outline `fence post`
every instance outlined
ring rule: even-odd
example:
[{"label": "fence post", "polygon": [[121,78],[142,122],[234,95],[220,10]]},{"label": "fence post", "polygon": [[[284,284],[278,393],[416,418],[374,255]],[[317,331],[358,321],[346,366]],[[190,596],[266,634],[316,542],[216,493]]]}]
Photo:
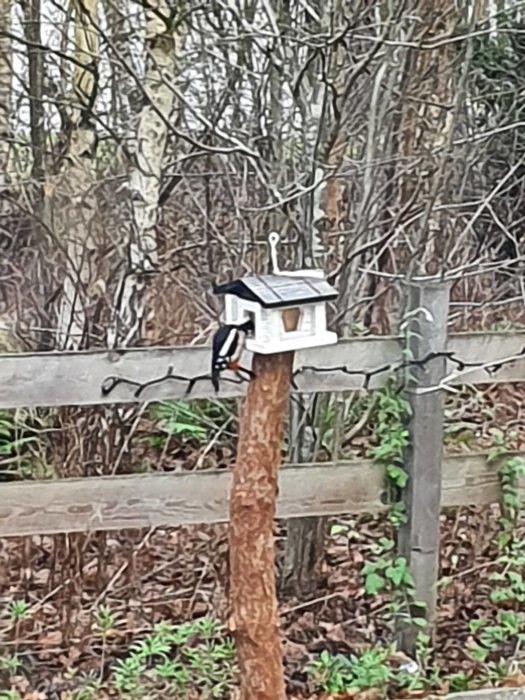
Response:
[{"label": "fence post", "polygon": [[[325,517],[304,517],[288,520],[285,547],[283,568],[280,585],[281,590],[299,596],[312,594],[318,586],[325,549],[325,543],[329,519]],[[290,415],[290,444],[288,458],[291,463],[305,463],[315,458],[314,440],[308,438],[308,431],[315,420],[315,414],[318,403],[312,396],[300,395],[301,405],[290,403],[289,411]]]},{"label": "fence post", "polygon": [[294,354],[289,352],[270,355],[255,354],[252,367],[256,377],[251,380],[241,415],[237,457],[234,467],[230,504],[229,546],[230,550],[230,601],[231,610],[230,627],[235,637],[240,671],[240,700],[285,700],[285,692],[282,648],[280,639],[275,577],[274,521],[275,517],[282,438],[289,397]]},{"label": "fence post", "polygon": [[[403,494],[406,510],[407,522],[400,528],[398,547],[399,553],[407,559],[415,584],[415,600],[424,604],[426,608],[413,610],[414,616],[427,618],[428,624],[427,632],[432,633],[435,620],[437,599],[437,584],[439,572],[440,526],[444,406],[443,391],[437,391],[425,394],[417,394],[412,391],[415,387],[434,386],[446,375],[446,358],[433,358],[421,368],[411,367],[408,372],[407,385],[407,397],[411,407],[410,432],[410,444],[406,454],[405,468],[408,474],[408,482]],[[442,282],[411,282],[408,289],[406,346],[412,359],[421,359],[433,352],[445,352],[447,343],[447,325],[449,302],[449,286]],[[400,646],[408,653],[413,652],[418,630],[415,626],[409,626],[400,632]]]}]

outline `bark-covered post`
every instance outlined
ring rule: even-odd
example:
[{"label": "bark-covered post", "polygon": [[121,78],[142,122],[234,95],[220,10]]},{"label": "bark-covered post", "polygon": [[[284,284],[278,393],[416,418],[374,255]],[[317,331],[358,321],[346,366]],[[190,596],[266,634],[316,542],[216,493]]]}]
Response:
[{"label": "bark-covered post", "polygon": [[337,297],[337,291],[325,280],[322,272],[317,270],[280,271],[277,250],[279,235],[273,231],[269,237],[272,274],[246,277],[213,287],[215,294],[225,294],[225,327],[213,337],[212,371],[221,371],[225,367],[246,373],[239,363],[238,349],[244,347],[240,335],[248,326],[245,348],[254,354],[250,381],[240,423],[239,441],[230,500],[230,629],[234,633],[241,676],[241,700],[286,700],[279,625],[275,573],[274,520],[276,512],[281,445],[292,379],[294,352],[299,349],[330,345],[337,342],[337,335],[326,328],[326,303]]},{"label": "bark-covered post", "polygon": [[274,523],[278,486],[278,472],[281,461],[281,445],[288,404],[294,353],[288,352],[269,355],[254,354],[252,369],[255,375],[248,388],[241,418],[237,460],[234,468],[230,507],[230,530],[229,534],[230,566],[231,628],[235,636],[241,677],[241,700],[286,700],[275,575]]}]

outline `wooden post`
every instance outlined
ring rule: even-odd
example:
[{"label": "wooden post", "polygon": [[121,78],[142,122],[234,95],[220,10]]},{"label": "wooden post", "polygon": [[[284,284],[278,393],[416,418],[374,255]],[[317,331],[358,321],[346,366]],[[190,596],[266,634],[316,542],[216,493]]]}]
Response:
[{"label": "wooden post", "polygon": [[[279,590],[301,597],[313,594],[318,586],[325,550],[325,543],[328,526],[328,518],[318,517],[304,517],[288,520],[284,556],[284,561]],[[306,395],[300,395],[300,404],[290,402],[290,444],[288,458],[291,463],[304,463],[314,461],[314,440],[307,440],[307,431],[315,418],[315,411],[318,403]]]},{"label": "wooden post", "polygon": [[[419,395],[413,392],[414,387],[434,386],[446,375],[446,358],[437,358],[427,362],[424,368],[410,367],[407,388],[412,414],[410,422],[410,446],[407,451],[405,467],[409,478],[404,493],[407,521],[399,532],[399,553],[406,557],[415,583],[415,600],[425,604],[423,611],[417,605],[414,614],[427,619],[430,633],[435,621],[439,567],[440,528],[444,403],[443,391],[438,391]],[[412,283],[409,288],[409,314],[407,343],[412,359],[422,359],[430,353],[446,351],[449,290],[446,283]],[[414,625],[402,631],[400,641],[402,648],[409,653],[413,652],[418,630]]]},{"label": "wooden post", "polygon": [[283,429],[287,411],[293,362],[293,353],[281,353],[272,355],[254,355],[252,368],[255,375],[249,385],[241,419],[237,458],[234,468],[230,507],[229,545],[230,549],[230,582],[231,628],[235,637],[241,677],[241,700],[286,700],[281,642],[280,638],[275,577],[274,525]]}]

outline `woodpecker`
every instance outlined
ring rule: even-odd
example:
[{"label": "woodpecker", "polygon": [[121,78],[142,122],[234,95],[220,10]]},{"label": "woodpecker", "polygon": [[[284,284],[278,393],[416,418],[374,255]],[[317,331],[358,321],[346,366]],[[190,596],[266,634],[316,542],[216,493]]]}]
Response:
[{"label": "woodpecker", "polygon": [[217,392],[219,388],[219,376],[222,371],[229,370],[236,372],[240,370],[245,372],[251,375],[251,372],[240,367],[239,362],[247,335],[253,333],[254,329],[254,325],[251,319],[239,325],[229,325],[221,326],[216,332],[213,337],[212,346],[212,369],[211,376],[214,389]]}]

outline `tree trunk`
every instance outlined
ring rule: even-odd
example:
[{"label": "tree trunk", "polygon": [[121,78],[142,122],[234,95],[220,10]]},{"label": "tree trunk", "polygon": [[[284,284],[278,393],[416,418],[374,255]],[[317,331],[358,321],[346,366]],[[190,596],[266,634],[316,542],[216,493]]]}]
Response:
[{"label": "tree trunk", "polygon": [[[302,102],[308,110],[303,118],[304,140],[315,168],[310,177],[313,182],[318,181],[319,185],[313,192],[305,261],[309,265],[324,267],[328,254],[325,234],[339,229],[343,213],[344,185],[336,174],[342,162],[347,141],[345,129],[340,129],[327,155],[325,164],[321,166],[323,156],[322,152],[330,135],[329,122],[329,100],[327,96],[327,84],[322,75],[321,65],[315,60],[304,78],[304,94]],[[280,585],[281,590],[303,597],[315,591],[319,585],[322,563],[324,559],[328,519],[321,517],[304,517],[290,520],[287,524],[287,532],[283,570]],[[292,442],[288,458],[293,462],[307,462],[313,460],[312,443],[306,439],[306,433],[315,422],[318,403],[314,402],[311,410],[302,410],[293,402],[290,407],[291,424],[296,427],[291,433]],[[342,91],[342,48],[336,48],[327,56],[336,91]],[[331,19],[329,8],[321,9],[320,25],[324,31],[329,32]],[[322,182],[328,172],[334,175]],[[336,12],[342,8],[339,4]]]},{"label": "tree trunk", "polygon": [[[44,66],[41,32],[41,0],[31,0],[23,5],[25,21],[25,36],[28,42],[29,101],[32,161],[31,176],[38,188],[43,182],[45,170],[44,158],[45,154],[45,126],[44,121],[45,115],[43,99],[44,77]],[[39,213],[37,206],[37,218]]]},{"label": "tree trunk", "polygon": [[[9,140],[10,131],[9,124],[9,119],[11,103],[12,73],[12,63],[11,40],[7,35],[0,32],[0,190],[8,183],[10,145]],[[12,5],[11,0],[0,0],[0,27],[5,28],[6,32],[9,32],[11,25],[11,13]]]},{"label": "tree trunk", "polygon": [[230,507],[230,589],[231,611],[230,625],[236,640],[241,677],[241,700],[285,700],[285,692],[275,579],[275,551],[273,531],[278,487],[278,472],[281,460],[281,444],[287,407],[293,362],[293,352],[274,355],[255,355],[253,365],[256,378],[250,382],[241,418],[237,460],[234,468]]},{"label": "tree trunk", "polygon": [[175,15],[166,0],[154,0],[146,8],[146,70],[143,85],[147,100],[141,112],[129,185],[130,189],[132,213],[127,239],[128,263],[117,289],[113,320],[108,333],[108,343],[109,347],[127,345],[136,337],[141,337],[145,305],[146,280],[148,273],[156,272],[158,260],[158,250],[156,229],[163,162],[168,133],[168,125],[173,107],[174,95],[171,85],[175,77],[176,58],[179,54],[183,38],[182,26],[175,28]]},{"label": "tree trunk", "polygon": [[[400,133],[400,150],[401,162],[405,164],[406,174],[401,177],[399,196],[401,210],[412,198],[414,206],[406,213],[411,217],[416,207],[423,209],[423,214],[407,230],[413,252],[408,267],[408,276],[418,272],[436,273],[444,259],[445,241],[454,233],[447,231],[446,213],[435,210],[440,201],[446,199],[454,174],[446,170],[448,148],[454,127],[454,103],[460,96],[457,90],[458,77],[465,68],[461,63],[461,54],[453,43],[444,43],[433,49],[408,48],[407,52],[405,74],[402,86],[404,99]],[[421,0],[419,7],[420,31],[415,31],[411,41],[418,43],[430,43],[437,36],[452,36],[460,15],[450,0]]]},{"label": "tree trunk", "polygon": [[86,292],[93,272],[90,266],[90,253],[97,248],[97,202],[94,190],[96,179],[95,159],[96,151],[96,135],[93,116],[97,92],[98,40],[97,27],[97,0],[75,0],[75,67],[70,104],[70,135],[66,156],[58,177],[51,181],[54,235],[61,250],[65,274],[57,327],[57,344],[60,349],[78,349],[84,342],[87,322],[86,309]]},{"label": "tree trunk", "polygon": [[286,543],[285,556],[282,579],[282,589],[299,597],[303,598],[316,591],[320,582],[321,569],[325,554],[325,545],[329,519],[322,517],[304,517],[295,519],[289,521]]}]

